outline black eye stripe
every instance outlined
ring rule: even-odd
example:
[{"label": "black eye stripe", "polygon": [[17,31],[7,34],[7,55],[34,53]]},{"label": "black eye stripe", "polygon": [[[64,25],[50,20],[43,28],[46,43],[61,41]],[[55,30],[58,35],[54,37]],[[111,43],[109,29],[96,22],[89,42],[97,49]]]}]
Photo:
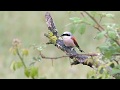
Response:
[{"label": "black eye stripe", "polygon": [[61,36],[71,36],[68,34],[64,34]]}]

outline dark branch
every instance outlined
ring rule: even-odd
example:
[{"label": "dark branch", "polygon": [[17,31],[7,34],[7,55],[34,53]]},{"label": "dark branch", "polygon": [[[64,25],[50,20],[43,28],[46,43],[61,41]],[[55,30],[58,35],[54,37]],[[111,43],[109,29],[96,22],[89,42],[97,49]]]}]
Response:
[{"label": "dark branch", "polygon": [[[52,18],[49,12],[46,12],[45,16],[46,20],[46,25],[47,23],[48,28],[53,34],[53,36],[49,36],[49,34],[45,34],[45,35],[50,41],[54,41],[51,39],[56,36],[57,38],[55,43],[50,42],[47,44],[53,44],[59,49],[66,53],[66,56],[54,57],[46,57],[42,54],[40,54],[42,58],[49,59],[57,59],[61,58],[68,57],[74,60],[73,61],[71,64],[72,65],[82,64],[85,65],[92,67],[93,64],[96,68],[97,67],[100,65],[100,62],[96,61],[96,64],[91,62],[88,58],[90,58],[94,56],[100,56],[97,54],[81,54],[77,53],[73,47],[66,47],[64,44],[62,39],[57,35],[58,33],[57,29],[56,28]],[[101,29],[98,27],[93,26],[96,28],[99,30]],[[83,17],[85,16],[83,15],[82,15]]]},{"label": "dark branch", "polygon": [[99,56],[99,54],[84,54],[72,55],[67,55],[56,57],[47,57],[40,52],[39,51],[40,56],[45,59],[58,59],[66,57],[78,57],[80,55],[93,56]]},{"label": "dark branch", "polygon": [[53,33],[56,37],[58,32],[52,18],[49,12],[46,12],[45,16],[46,22],[47,25],[49,30],[52,32],[53,32]]},{"label": "dark branch", "polygon": [[[59,39],[61,38],[57,35],[58,33],[58,32],[56,28],[53,20],[49,12],[46,12],[45,16],[46,20],[46,25],[47,23],[48,29],[54,34],[52,35],[57,37],[57,38],[55,46],[59,49],[60,49],[68,55],[69,55],[69,56],[72,60],[74,57],[76,61],[77,60],[80,64],[81,63],[85,62],[88,57],[89,56],[84,55],[81,55],[76,52],[74,48],[73,50],[73,47],[66,47],[64,44],[62,39]],[[50,37],[46,35],[44,35],[48,37],[47,38],[51,39],[51,37]],[[50,42],[49,41],[49,43],[50,43]]]}]

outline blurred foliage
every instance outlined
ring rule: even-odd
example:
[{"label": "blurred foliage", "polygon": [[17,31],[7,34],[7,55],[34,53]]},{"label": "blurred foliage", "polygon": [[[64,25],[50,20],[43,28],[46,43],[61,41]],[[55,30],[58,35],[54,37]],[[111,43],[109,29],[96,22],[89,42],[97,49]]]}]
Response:
[{"label": "blurred foliage", "polygon": [[[37,45],[40,50],[42,49],[42,52],[47,56],[57,56],[65,54],[63,53],[59,50],[58,50],[51,45],[45,47],[45,50],[42,48],[48,40],[44,35],[48,30],[46,24],[44,14],[45,16],[45,12],[43,11],[1,11],[0,14],[0,39],[1,37],[0,44],[0,70],[1,68],[0,74],[0,78],[32,78],[28,75],[31,75],[29,70],[32,69],[29,67],[35,66],[35,70],[36,76],[33,75],[32,77],[42,78],[87,78],[87,72],[92,71],[94,70],[90,68],[85,65],[70,66],[69,61],[69,59],[54,60],[54,64],[52,68],[51,60],[42,60],[34,49],[31,49],[31,45]],[[96,30],[93,26],[95,25],[95,22],[91,20],[88,16],[84,14],[84,17],[81,13],[81,11],[68,11],[70,12],[62,11],[50,11],[51,14],[58,30],[60,34],[64,32],[65,31],[71,31],[76,37],[80,45],[86,53],[93,52],[99,52],[103,54],[103,56],[96,59],[103,61],[107,63],[112,62],[114,61],[119,63],[119,55],[113,56],[111,55],[114,54],[119,54],[119,47],[114,40],[119,40],[119,22],[120,24],[119,16],[120,12],[116,11],[117,12],[107,11],[89,11],[89,12],[105,29],[105,31],[100,32]],[[11,42],[13,38],[18,38],[22,41],[22,45],[23,47],[20,47],[19,51],[21,56],[24,55],[24,61],[26,65],[29,68],[24,69],[24,67],[22,63],[18,57],[15,49],[10,50],[13,55],[7,52],[11,45]],[[116,68],[118,64],[116,64],[114,68],[110,74],[116,78],[119,78],[119,68]],[[38,77],[37,76],[36,70],[38,70]],[[103,36],[107,34],[107,38]],[[13,74],[13,70],[15,69],[14,73]],[[10,66],[12,70],[9,69]],[[98,72],[96,69],[96,73]],[[40,71],[40,76],[39,74]]]},{"label": "blurred foliage", "polygon": [[[72,25],[76,26],[72,29],[71,32],[75,32],[76,31],[72,31],[72,30],[77,30],[77,32],[80,32],[80,34],[84,34],[86,25],[90,25],[89,26],[94,28],[99,31],[96,35],[95,39],[99,40],[103,38],[104,36],[105,38],[105,42],[104,40],[103,44],[98,46],[97,49],[99,49],[101,54],[102,54],[102,58],[97,58],[98,61],[98,59],[108,63],[115,61],[117,61],[118,66],[119,64],[119,59],[116,59],[116,55],[120,56],[120,38],[118,29],[120,28],[119,24],[115,23],[108,22],[102,23],[101,23],[103,19],[103,18],[114,19],[114,14],[109,13],[93,12],[93,11],[88,13],[84,12],[81,12],[81,13],[83,17],[84,18],[76,17],[70,18],[71,22],[72,20]],[[119,74],[120,72],[119,68],[112,67],[112,69],[109,74],[105,69],[104,71],[105,66],[101,68],[101,64],[97,69],[96,71],[89,71],[91,72],[87,74],[88,76],[86,77],[90,78],[94,78],[101,79],[110,78],[112,77],[111,73],[114,74]],[[83,15],[87,14],[89,16],[88,18],[91,18],[91,21],[87,20],[88,19]],[[82,24],[80,23],[84,23],[84,27]],[[93,21],[95,23],[90,23]],[[99,16],[99,21],[98,19]],[[102,74],[101,72],[102,70]]]},{"label": "blurred foliage", "polygon": [[19,39],[13,39],[12,46],[10,49],[11,53],[14,53],[12,54],[16,56],[20,58],[17,60],[13,60],[13,62],[11,64],[11,69],[15,71],[16,70],[22,67],[24,67],[24,72],[27,77],[29,77],[33,78],[33,79],[38,77],[38,68],[34,66],[26,66],[25,59],[24,61],[24,56],[28,56],[29,51],[27,49],[23,49],[21,43]]}]

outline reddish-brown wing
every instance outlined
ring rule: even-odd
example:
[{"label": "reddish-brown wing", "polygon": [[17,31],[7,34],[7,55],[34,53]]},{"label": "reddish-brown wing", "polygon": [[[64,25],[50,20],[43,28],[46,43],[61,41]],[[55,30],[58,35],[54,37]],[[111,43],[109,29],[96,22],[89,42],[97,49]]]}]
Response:
[{"label": "reddish-brown wing", "polygon": [[75,38],[75,37],[72,36],[71,38],[74,42],[74,43],[79,50],[79,51],[83,52],[85,51],[81,50]]},{"label": "reddish-brown wing", "polygon": [[71,38],[74,42],[74,43],[78,49],[79,47],[79,46],[74,36],[71,37]]}]

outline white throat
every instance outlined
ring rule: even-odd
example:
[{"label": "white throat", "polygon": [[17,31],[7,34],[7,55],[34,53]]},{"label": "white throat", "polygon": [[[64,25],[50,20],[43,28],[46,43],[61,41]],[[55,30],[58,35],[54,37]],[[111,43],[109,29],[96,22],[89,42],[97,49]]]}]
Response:
[{"label": "white throat", "polygon": [[71,36],[64,36],[61,38],[66,39],[71,39]]}]

